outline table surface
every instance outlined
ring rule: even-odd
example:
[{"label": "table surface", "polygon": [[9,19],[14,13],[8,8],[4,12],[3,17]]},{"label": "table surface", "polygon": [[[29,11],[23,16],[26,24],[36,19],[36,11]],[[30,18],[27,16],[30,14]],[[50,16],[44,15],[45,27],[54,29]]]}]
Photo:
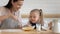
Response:
[{"label": "table surface", "polygon": [[39,32],[35,30],[31,31],[26,31],[19,29],[2,29],[4,30],[0,30],[1,31],[0,34],[60,34],[58,33],[54,33],[50,30],[46,31],[41,31]]}]

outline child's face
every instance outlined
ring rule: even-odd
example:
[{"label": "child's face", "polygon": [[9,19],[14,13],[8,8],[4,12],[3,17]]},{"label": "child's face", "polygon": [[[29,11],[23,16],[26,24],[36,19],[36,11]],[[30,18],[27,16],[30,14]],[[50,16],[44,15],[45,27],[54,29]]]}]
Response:
[{"label": "child's face", "polygon": [[31,12],[30,15],[29,19],[32,23],[36,23],[39,19],[40,18],[39,13],[35,12]]}]

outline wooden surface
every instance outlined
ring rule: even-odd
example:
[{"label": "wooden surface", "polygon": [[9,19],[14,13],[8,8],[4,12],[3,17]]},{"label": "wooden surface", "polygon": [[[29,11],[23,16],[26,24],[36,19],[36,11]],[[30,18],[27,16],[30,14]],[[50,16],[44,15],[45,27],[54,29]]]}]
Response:
[{"label": "wooden surface", "polygon": [[[44,18],[60,18],[60,14],[53,14],[45,13],[43,14]],[[28,18],[29,17],[29,13],[28,15],[26,14],[22,14],[22,16],[21,14],[22,18]]]},{"label": "wooden surface", "polygon": [[41,31],[39,32],[35,30],[33,31],[24,31],[19,29],[17,30],[1,30],[0,34],[57,34],[55,33],[54,33],[51,31],[50,30],[46,31]]}]

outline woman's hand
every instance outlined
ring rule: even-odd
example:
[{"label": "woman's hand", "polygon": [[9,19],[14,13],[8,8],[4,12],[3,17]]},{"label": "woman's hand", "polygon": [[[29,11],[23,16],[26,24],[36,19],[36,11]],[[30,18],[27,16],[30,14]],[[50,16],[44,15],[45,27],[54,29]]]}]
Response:
[{"label": "woman's hand", "polygon": [[17,16],[16,16],[12,14],[10,14],[10,18],[11,16],[14,20],[18,20]]},{"label": "woman's hand", "polygon": [[9,15],[7,15],[15,20],[18,20],[17,16],[16,16],[10,12],[9,11]]}]

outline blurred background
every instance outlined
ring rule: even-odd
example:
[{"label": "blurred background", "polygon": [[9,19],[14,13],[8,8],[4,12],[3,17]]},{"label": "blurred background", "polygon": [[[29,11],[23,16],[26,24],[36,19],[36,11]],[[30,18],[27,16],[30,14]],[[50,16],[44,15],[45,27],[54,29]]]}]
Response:
[{"label": "blurred background", "polygon": [[[29,14],[32,9],[42,9],[43,10],[44,20],[44,21],[48,23],[53,20],[56,19],[58,19],[58,22],[56,22],[60,24],[60,0],[24,0],[23,6],[21,7],[20,12],[21,15],[23,19],[21,20],[23,20],[23,24],[26,24],[28,22],[28,18]],[[0,0],[0,7],[5,6],[8,2],[10,0]],[[58,26],[59,26],[59,25],[58,24]],[[60,30],[59,29],[59,31],[60,31]]]}]

